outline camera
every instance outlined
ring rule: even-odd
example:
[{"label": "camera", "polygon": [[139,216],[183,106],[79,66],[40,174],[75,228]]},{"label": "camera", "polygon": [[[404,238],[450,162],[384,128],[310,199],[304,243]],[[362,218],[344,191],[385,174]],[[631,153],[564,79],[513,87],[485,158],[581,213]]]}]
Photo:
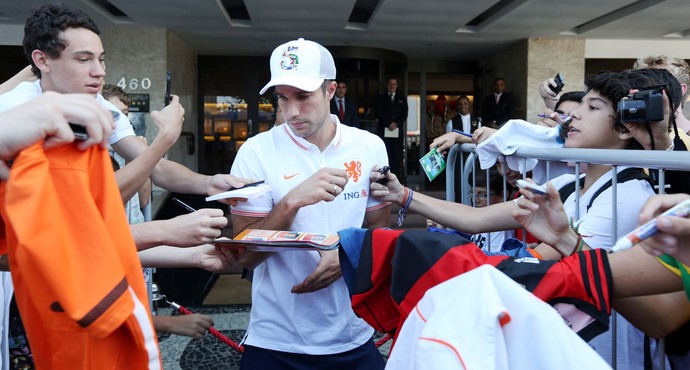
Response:
[{"label": "camera", "polygon": [[626,123],[641,123],[662,121],[664,118],[663,93],[663,86],[658,86],[649,89],[643,90],[628,96],[629,99],[623,99],[618,102],[619,121]]}]

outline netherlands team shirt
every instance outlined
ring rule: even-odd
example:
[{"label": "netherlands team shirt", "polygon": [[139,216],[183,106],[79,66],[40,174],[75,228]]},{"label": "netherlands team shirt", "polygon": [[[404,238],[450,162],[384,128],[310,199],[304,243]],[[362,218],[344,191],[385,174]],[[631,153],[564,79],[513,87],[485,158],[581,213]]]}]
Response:
[{"label": "netherlands team shirt", "polygon": [[[264,180],[273,187],[270,192],[255,199],[240,203],[231,209],[232,214],[251,217],[265,217],[286,194],[320,169],[326,167],[346,169],[349,182],[333,202],[322,201],[299,210],[290,230],[310,232],[335,232],[350,227],[362,227],[365,213],[388,206],[369,196],[370,173],[375,165],[383,166],[388,164],[385,146],[380,138],[368,132],[341,124],[334,114],[330,118],[337,125],[335,137],[324,151],[293,134],[286,123],[249,139],[242,147],[233,164],[230,174],[249,179]],[[254,270],[252,297],[253,304],[246,343],[263,348],[293,353],[320,354],[341,353],[361,346],[373,335],[373,329],[353,313],[344,279],[339,279],[327,288],[309,294],[291,294],[291,287],[301,282],[313,271],[320,259],[319,253],[315,251],[276,252]]]}]

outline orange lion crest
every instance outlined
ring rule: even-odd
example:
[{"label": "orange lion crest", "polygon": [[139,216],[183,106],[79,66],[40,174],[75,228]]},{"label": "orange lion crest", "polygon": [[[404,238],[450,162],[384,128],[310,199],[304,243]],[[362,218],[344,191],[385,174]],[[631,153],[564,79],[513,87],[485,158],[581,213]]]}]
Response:
[{"label": "orange lion crest", "polygon": [[360,161],[353,161],[355,160],[348,162],[344,163],[345,169],[348,177],[352,179],[354,182],[358,182],[359,179],[361,175],[361,166],[362,166]]}]

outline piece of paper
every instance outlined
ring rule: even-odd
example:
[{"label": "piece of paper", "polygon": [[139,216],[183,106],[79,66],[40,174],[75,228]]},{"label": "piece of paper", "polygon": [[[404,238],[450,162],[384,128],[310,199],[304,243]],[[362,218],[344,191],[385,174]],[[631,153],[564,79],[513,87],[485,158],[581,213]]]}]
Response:
[{"label": "piece of paper", "polygon": [[422,157],[419,161],[425,173],[430,181],[432,181],[446,168],[446,164],[445,160],[441,154],[436,151],[436,148],[433,148],[432,150]]},{"label": "piece of paper", "polygon": [[276,251],[299,250],[313,250],[315,249],[328,250],[336,249],[339,244],[339,235],[336,233],[330,234],[298,232],[292,231],[266,230],[258,229],[246,229],[232,239],[222,237],[217,239],[216,243],[225,247],[234,248],[243,248],[254,251]]},{"label": "piece of paper", "polygon": [[237,198],[241,198],[252,199],[257,197],[271,190],[271,186],[267,184],[259,184],[261,185],[251,186],[245,187],[216,194],[205,198],[206,201],[212,201],[220,199]]},{"label": "piece of paper", "polygon": [[399,127],[395,127],[397,128],[393,130],[391,130],[387,128],[384,129],[384,137],[387,138],[398,138],[399,132]]}]

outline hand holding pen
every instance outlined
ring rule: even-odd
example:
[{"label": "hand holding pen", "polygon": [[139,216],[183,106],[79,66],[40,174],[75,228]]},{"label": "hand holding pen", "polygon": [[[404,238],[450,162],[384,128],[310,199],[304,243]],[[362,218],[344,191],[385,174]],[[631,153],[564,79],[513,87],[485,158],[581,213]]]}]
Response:
[{"label": "hand holding pen", "polygon": [[615,252],[627,249],[639,243],[647,253],[657,256],[664,254],[669,254],[685,264],[690,265],[690,218],[690,196],[683,194],[675,194],[671,195],[658,195],[650,197],[640,212],[640,221],[645,223],[618,241],[612,250]]},{"label": "hand holding pen", "polygon": [[[179,206],[189,212],[190,215],[184,216],[180,216],[175,219],[183,218],[180,223],[187,223],[184,225],[180,225],[180,235],[186,234],[183,229],[200,242],[184,246],[196,245],[213,242],[220,236],[224,236],[229,238],[233,238],[232,230],[226,227],[228,220],[224,215],[222,210],[213,208],[202,209],[198,211],[184,202],[177,198],[173,197],[172,200]],[[198,216],[190,219],[191,215]]]},{"label": "hand holding pen", "polygon": [[538,124],[549,127],[555,127],[569,122],[572,118],[571,116],[554,112],[547,110],[548,113],[541,113],[536,116],[542,118],[538,123]]}]

